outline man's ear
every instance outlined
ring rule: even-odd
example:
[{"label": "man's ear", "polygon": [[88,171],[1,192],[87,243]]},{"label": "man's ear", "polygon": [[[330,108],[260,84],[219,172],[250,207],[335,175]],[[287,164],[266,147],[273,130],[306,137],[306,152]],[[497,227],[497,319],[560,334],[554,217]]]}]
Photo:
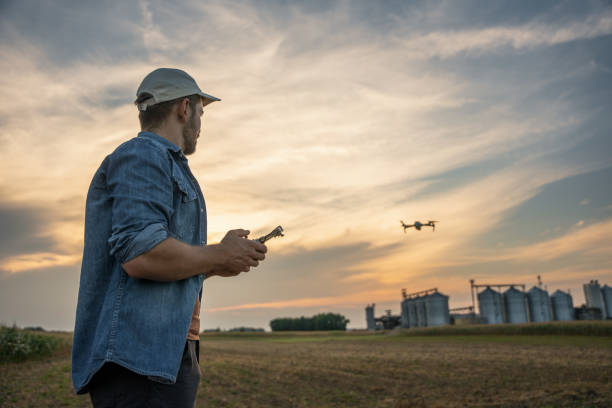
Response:
[{"label": "man's ear", "polygon": [[187,122],[189,118],[190,106],[189,100],[188,98],[184,98],[177,104],[178,106],[177,111],[178,117],[181,122]]}]

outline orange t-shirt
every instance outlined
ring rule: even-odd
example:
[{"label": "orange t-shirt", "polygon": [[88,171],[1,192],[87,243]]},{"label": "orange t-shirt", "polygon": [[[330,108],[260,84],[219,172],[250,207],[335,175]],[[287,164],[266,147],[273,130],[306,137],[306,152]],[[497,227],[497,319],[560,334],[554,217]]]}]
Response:
[{"label": "orange t-shirt", "polygon": [[200,340],[199,334],[200,330],[200,316],[199,318],[200,310],[200,304],[201,306],[199,295],[196,297],[196,301],[193,312],[187,338],[189,340]]}]

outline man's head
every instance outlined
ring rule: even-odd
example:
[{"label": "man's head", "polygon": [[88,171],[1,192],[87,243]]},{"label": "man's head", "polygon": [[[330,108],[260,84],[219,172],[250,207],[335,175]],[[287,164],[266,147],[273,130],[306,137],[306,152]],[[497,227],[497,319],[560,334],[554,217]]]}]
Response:
[{"label": "man's head", "polygon": [[204,106],[220,99],[202,92],[194,79],[182,70],[166,68],[161,68],[152,72],[144,78],[137,91],[137,98],[134,103],[139,108],[139,118],[142,130],[154,131],[159,130],[170,122],[174,125],[181,125],[181,135],[183,139],[183,154],[190,154],[194,152],[196,141],[200,131],[200,116],[202,115]]}]

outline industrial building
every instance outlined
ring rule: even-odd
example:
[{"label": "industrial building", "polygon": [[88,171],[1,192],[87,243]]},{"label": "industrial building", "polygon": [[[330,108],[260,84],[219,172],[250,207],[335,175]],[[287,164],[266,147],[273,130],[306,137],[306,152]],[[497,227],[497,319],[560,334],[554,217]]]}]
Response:
[{"label": "industrial building", "polygon": [[376,323],[374,313],[375,304],[371,304],[366,306],[366,317],[367,329],[370,330],[376,330]]},{"label": "industrial building", "polygon": [[405,328],[418,327],[431,327],[445,325],[450,323],[448,303],[449,297],[438,292],[437,288],[427,290],[408,294],[403,289],[402,293],[403,299],[401,303],[401,326]]},{"label": "industrial building", "polygon": [[391,329],[399,326],[403,328],[430,327],[446,325],[450,324],[450,317],[448,303],[449,297],[439,292],[436,288],[408,294],[402,289],[403,300],[400,305],[401,314],[399,316],[391,314],[391,310],[387,310],[385,315],[378,318],[374,317],[374,310],[375,304],[367,305],[366,310],[366,320],[368,330]]},{"label": "industrial building", "polygon": [[504,314],[501,294],[488,286],[485,290],[478,294],[478,300],[480,315],[484,318],[484,323],[491,324],[498,324],[504,322]]},{"label": "industrial building", "polygon": [[599,284],[597,280],[592,280],[588,283],[583,285],[586,303],[587,308],[596,308],[601,310],[602,318],[606,319],[608,316],[606,312],[606,305],[604,299],[604,295],[602,289]]},{"label": "industrial building", "polygon": [[601,290],[603,295],[604,301],[605,306],[604,311],[605,314],[608,319],[612,319],[612,287],[611,287],[606,284],[606,285],[603,286]]},{"label": "industrial building", "polygon": [[506,314],[506,318],[505,321],[509,323],[525,323],[529,322],[528,311],[527,297],[524,291],[518,291],[515,287],[511,287],[505,291],[503,295]]},{"label": "industrial building", "polygon": [[574,311],[573,302],[572,298],[570,294],[560,290],[556,290],[551,297],[551,303],[553,315],[553,319],[557,321],[565,321],[574,320]]},{"label": "industrial building", "polygon": [[377,318],[374,316],[374,312],[375,304],[371,304],[366,306],[366,311],[367,329],[372,331],[377,330],[389,330],[394,328],[400,325],[400,316],[392,315],[390,310],[386,310],[386,314],[382,316]]},{"label": "industrial building", "polygon": [[551,300],[547,291],[534,285],[527,293],[529,309],[529,314],[532,322],[548,322],[552,320]]},{"label": "industrial building", "polygon": [[[368,330],[392,329],[396,327],[408,328],[431,327],[453,324],[472,324],[476,323],[491,324],[584,320],[612,319],[612,287],[605,284],[602,288],[595,279],[584,285],[586,305],[580,308],[574,308],[571,293],[557,290],[550,296],[538,276],[538,284],[527,291],[524,284],[476,284],[474,280],[469,280],[472,297],[472,306],[449,309],[449,296],[442,294],[436,288],[410,293],[402,289],[402,300],[400,304],[401,315],[392,315],[389,309],[384,316],[376,318],[374,314],[374,304],[366,306],[366,320]],[[478,314],[476,314],[476,298],[478,303]],[[453,313],[459,311],[469,311],[469,313]]]}]

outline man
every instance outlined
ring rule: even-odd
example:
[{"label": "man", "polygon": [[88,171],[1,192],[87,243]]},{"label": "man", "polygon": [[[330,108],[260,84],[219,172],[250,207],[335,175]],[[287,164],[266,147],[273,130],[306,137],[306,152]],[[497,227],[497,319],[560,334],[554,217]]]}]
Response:
[{"label": "man", "polygon": [[199,314],[203,280],[212,276],[230,277],[249,270],[265,258],[266,247],[257,241],[246,239],[250,231],[240,229],[229,231],[218,245],[206,245],[207,228],[205,202],[198,183],[190,171],[186,156],[195,152],[204,106],[219,99],[201,91],[193,78],[181,70],[162,68],[149,73],[138,88],[136,101],[142,130],[137,137],[121,145],[104,160],[93,177],[87,196],[85,223],[85,241],[73,343],[72,375],[75,392],[90,394],[94,407],[193,407],[200,377],[198,361],[199,345]]}]

